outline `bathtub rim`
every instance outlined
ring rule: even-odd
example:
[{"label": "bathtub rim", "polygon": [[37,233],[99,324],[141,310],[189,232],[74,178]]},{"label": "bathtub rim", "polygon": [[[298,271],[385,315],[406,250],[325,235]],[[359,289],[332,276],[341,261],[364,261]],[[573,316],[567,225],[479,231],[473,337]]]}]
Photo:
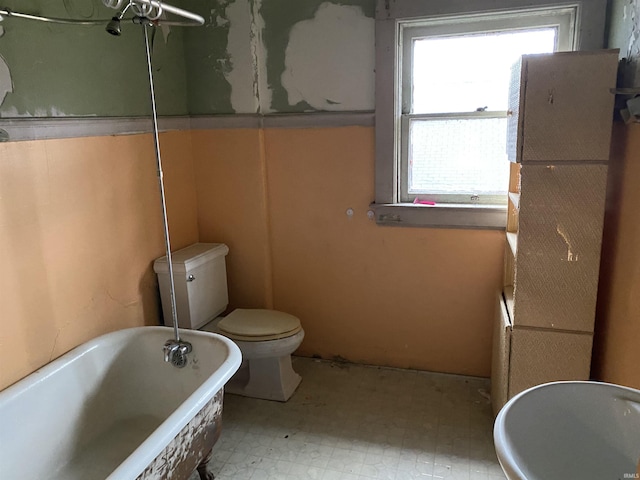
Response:
[{"label": "bathtub rim", "polygon": [[[190,337],[203,337],[214,338],[227,348],[227,355],[215,372],[211,375],[196,389],[119,465],[110,474],[106,480],[127,479],[136,479],[164,448],[215,395],[239,368],[241,361],[241,351],[230,339],[216,333],[185,329],[180,329],[180,334],[183,339],[188,341]],[[167,339],[173,338],[173,328],[161,326],[142,326],[118,330],[98,336],[76,347],[41,367],[22,379],[0,391],[0,408],[47,379],[62,369],[99,347],[106,341],[110,342],[147,333],[158,332],[166,334]],[[162,345],[158,344],[160,357],[162,354]]]}]

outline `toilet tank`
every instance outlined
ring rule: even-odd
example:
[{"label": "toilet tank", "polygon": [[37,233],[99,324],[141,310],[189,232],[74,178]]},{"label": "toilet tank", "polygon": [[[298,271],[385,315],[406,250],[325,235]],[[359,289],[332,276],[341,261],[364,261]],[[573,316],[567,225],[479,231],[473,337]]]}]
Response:
[{"label": "toilet tank", "polygon": [[[215,243],[197,243],[172,253],[172,261],[178,322],[180,328],[196,329],[201,327],[224,311],[228,304],[228,295],[225,258],[229,250],[225,244]],[[154,269],[158,278],[165,325],[172,326],[173,322],[171,309],[169,273],[167,258],[164,256],[154,261]]]}]

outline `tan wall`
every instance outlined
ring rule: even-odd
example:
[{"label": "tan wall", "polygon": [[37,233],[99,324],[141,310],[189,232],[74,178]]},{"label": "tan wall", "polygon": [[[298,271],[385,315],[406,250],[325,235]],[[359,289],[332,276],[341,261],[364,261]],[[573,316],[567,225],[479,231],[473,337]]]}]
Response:
[{"label": "tan wall", "polygon": [[[301,355],[340,356],[356,362],[488,376],[490,371],[491,329],[495,295],[501,286],[504,233],[491,231],[379,227],[367,217],[368,206],[373,197],[374,153],[373,128],[349,127],[314,129],[216,130],[193,132],[201,241],[225,241],[231,249],[228,259],[231,306],[271,306],[300,316],[307,336],[299,351]],[[352,219],[345,214],[348,207],[355,211]]]},{"label": "tan wall", "polygon": [[[152,260],[164,253],[160,207],[152,139],[151,135],[132,135],[8,143],[0,144],[0,325],[0,389],[14,382],[70,349],[100,334],[126,327],[158,323],[158,305],[156,281],[151,266]],[[171,230],[174,249],[197,241],[196,203],[189,132],[165,134],[161,135]]]},{"label": "tan wall", "polygon": [[262,136],[257,129],[194,131],[192,135],[198,201],[200,241],[225,243],[231,249],[226,259],[229,290],[230,307],[267,308],[272,306],[269,240],[268,235],[266,193]]},{"label": "tan wall", "polygon": [[593,376],[600,380],[640,388],[640,216],[638,210],[640,196],[640,124],[626,126],[618,124],[614,130],[613,145],[608,189],[609,195],[605,224],[594,347]]},{"label": "tan wall", "polygon": [[[365,216],[373,193],[373,128],[349,127],[316,129],[218,130],[171,133],[161,135],[173,249],[198,241],[221,241],[231,246],[228,262],[231,307],[274,307],[301,316],[307,335],[299,353],[327,358],[338,356],[358,362],[488,376],[494,292],[501,286],[503,239],[502,232],[488,231],[379,227]],[[106,332],[131,326],[158,323],[158,298],[151,260],[163,254],[159,199],[151,138],[147,135],[0,143],[0,266],[0,388],[10,384],[82,342]],[[640,129],[637,125],[617,128],[612,165],[595,346],[594,377],[640,388],[640,370],[637,353],[640,336],[640,230],[635,207],[640,203],[640,164],[634,160],[640,150]],[[355,210],[352,219],[345,214],[348,208]]]}]

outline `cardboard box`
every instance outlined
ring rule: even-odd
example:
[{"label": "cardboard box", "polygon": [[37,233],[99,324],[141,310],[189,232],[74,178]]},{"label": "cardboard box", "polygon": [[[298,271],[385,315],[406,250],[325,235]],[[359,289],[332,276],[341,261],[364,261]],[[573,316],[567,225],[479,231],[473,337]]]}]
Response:
[{"label": "cardboard box", "polygon": [[608,161],[614,98],[609,89],[615,88],[618,65],[618,50],[601,50],[601,51],[561,52],[552,54],[524,55],[512,70],[509,110],[512,114],[508,120],[508,156],[510,161],[519,162]]},{"label": "cardboard box", "polygon": [[533,327],[585,332],[593,332],[599,272],[607,177],[607,165],[566,165],[554,166],[522,165],[517,238],[517,250],[514,264],[514,309],[512,321],[515,327]]},{"label": "cardboard box", "polygon": [[495,415],[508,400],[519,393],[534,386],[549,382],[567,380],[588,380],[590,372],[592,343],[592,334],[513,326],[511,321],[505,300],[500,297],[498,312],[495,319],[494,327],[491,387],[492,406]]}]

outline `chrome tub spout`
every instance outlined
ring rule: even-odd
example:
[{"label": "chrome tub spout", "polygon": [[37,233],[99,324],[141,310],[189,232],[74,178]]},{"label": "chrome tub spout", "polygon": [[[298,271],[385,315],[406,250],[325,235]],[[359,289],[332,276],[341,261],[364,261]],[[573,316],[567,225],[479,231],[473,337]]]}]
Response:
[{"label": "chrome tub spout", "polygon": [[192,346],[189,342],[179,341],[172,339],[166,341],[163,347],[164,357],[164,361],[178,368],[183,368],[187,363],[187,354],[192,351]]}]

